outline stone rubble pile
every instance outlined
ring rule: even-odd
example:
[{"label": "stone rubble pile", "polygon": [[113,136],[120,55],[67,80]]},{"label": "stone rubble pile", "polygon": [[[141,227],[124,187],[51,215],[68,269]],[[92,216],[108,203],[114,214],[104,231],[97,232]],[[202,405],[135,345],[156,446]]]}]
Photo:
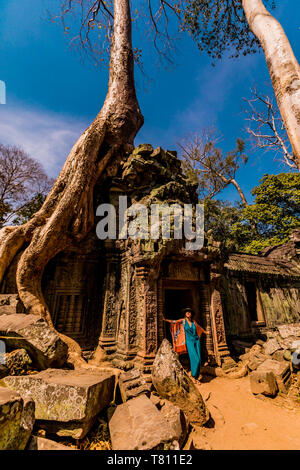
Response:
[{"label": "stone rubble pile", "polygon": [[[30,357],[25,349],[19,349],[6,354],[9,359],[4,376],[0,381],[0,449],[57,450],[64,450],[65,446],[55,440],[64,437],[72,440],[84,439],[91,430],[100,413],[106,412],[111,444],[114,450],[146,449],[169,450],[183,448],[190,432],[192,424],[204,425],[210,417],[200,393],[182,367],[169,342],[165,340],[158,352],[152,376],[152,383],[146,382],[140,370],[136,368],[117,374],[115,369],[88,368],[75,370],[51,368],[41,371],[25,371],[26,365],[30,366]],[[22,339],[24,335],[24,320],[20,317],[22,328],[14,328]],[[30,320],[26,326],[35,325]],[[43,432],[45,437],[37,434]]]},{"label": "stone rubble pile", "polygon": [[12,351],[23,349],[27,352],[34,367],[40,370],[46,369],[52,367],[62,367],[67,359],[68,349],[67,345],[54,330],[49,327],[45,321],[40,316],[28,314],[17,313],[13,314],[4,314],[0,315],[0,336],[4,338],[7,350]]},{"label": "stone rubble pile", "polygon": [[253,345],[238,340],[233,342],[236,351],[244,353],[238,357],[247,367],[250,374],[250,380],[251,390],[253,394],[275,397],[279,391],[284,394],[288,394],[292,379],[292,373],[296,374],[300,369],[300,354],[296,351],[300,351],[300,323],[280,325],[272,330],[266,332],[266,341],[260,339]]}]

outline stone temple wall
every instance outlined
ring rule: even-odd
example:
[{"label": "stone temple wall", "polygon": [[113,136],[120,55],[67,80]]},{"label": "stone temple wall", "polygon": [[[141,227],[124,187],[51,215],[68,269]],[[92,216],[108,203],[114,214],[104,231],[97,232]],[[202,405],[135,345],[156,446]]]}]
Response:
[{"label": "stone temple wall", "polygon": [[240,336],[249,337],[254,336],[264,331],[265,328],[273,328],[279,325],[297,322],[300,316],[300,280],[267,276],[251,276],[251,282],[255,283],[256,289],[256,298],[257,318],[251,313],[246,288],[249,277],[245,274],[235,275],[231,273],[226,273],[222,280],[222,289],[224,301],[224,314],[226,333],[228,337],[236,337]]}]

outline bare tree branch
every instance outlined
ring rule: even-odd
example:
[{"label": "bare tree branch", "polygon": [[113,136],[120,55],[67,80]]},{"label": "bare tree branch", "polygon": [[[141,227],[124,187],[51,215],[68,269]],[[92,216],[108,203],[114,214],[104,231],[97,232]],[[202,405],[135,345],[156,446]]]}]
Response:
[{"label": "bare tree branch", "polygon": [[199,190],[203,197],[210,199],[212,198],[230,184],[234,186],[238,193],[244,205],[248,204],[244,194],[236,179],[236,173],[242,163],[247,163],[247,157],[244,153],[244,143],[239,138],[237,141],[237,147],[232,151],[224,155],[222,151],[217,146],[221,139],[214,129],[205,129],[200,134],[196,134],[185,138],[184,141],[178,144],[182,151],[183,168],[188,176],[193,179],[198,181],[199,185]]},{"label": "bare tree branch", "polygon": [[253,150],[265,149],[266,153],[270,151],[275,153],[275,155],[280,155],[280,160],[291,169],[296,169],[297,165],[295,155],[293,155],[292,149],[287,135],[283,121],[276,103],[270,97],[259,92],[256,87],[251,92],[251,98],[249,99],[244,98],[244,101],[248,103],[248,107],[245,111],[246,115],[246,120],[250,123],[246,130],[250,136]]},{"label": "bare tree branch", "polygon": [[[62,22],[65,34],[70,34],[73,29],[72,17],[79,16],[79,28],[78,33],[74,35],[70,41],[70,45],[77,49],[96,64],[108,64],[108,60],[112,36],[113,18],[114,18],[112,0],[61,0],[61,12],[57,15],[49,14],[52,21],[60,20]],[[176,17],[178,24],[178,30],[181,31],[184,0],[143,0],[135,10],[132,22],[136,23],[138,20],[143,23],[143,35],[149,37],[153,46],[159,57],[169,62],[172,62],[172,53],[176,37],[173,25],[170,25],[169,18],[170,15]],[[141,48],[133,48],[135,60],[141,67],[142,63],[142,59]]]},{"label": "bare tree branch", "polygon": [[0,144],[0,227],[11,221],[19,211],[23,209],[37,194],[46,195],[50,189],[54,181],[47,176],[39,163],[30,157],[21,149],[17,147],[5,146]]}]

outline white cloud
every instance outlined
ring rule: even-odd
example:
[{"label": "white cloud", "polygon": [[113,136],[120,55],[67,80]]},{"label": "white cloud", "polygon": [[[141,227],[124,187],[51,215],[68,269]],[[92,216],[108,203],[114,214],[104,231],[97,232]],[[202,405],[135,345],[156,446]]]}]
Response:
[{"label": "white cloud", "polygon": [[0,142],[6,145],[16,145],[21,147],[32,157],[39,161],[43,166],[47,174],[52,177],[57,176],[69,152],[76,141],[89,124],[86,120],[77,119],[61,114],[38,109],[30,108],[19,105],[9,106],[2,105],[0,108]]}]

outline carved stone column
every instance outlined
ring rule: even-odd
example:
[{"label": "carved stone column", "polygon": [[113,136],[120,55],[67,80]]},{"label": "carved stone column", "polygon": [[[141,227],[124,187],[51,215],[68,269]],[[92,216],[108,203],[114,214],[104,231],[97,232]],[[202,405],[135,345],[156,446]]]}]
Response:
[{"label": "carved stone column", "polygon": [[157,280],[150,274],[153,274],[148,266],[136,266],[136,273],[137,297],[138,302],[137,306],[139,317],[138,323],[139,327],[138,340],[138,348],[137,361],[142,363],[143,372],[150,372],[158,347],[158,338],[157,299]]},{"label": "carved stone column", "polygon": [[216,266],[211,266],[210,278],[211,288],[211,325],[213,332],[215,354],[218,365],[223,365],[229,359],[230,361],[230,353],[227,346],[225,330],[223,314],[222,301],[221,297],[220,288],[221,275],[219,270]]},{"label": "carved stone column", "polygon": [[137,353],[137,336],[138,332],[137,323],[137,310],[136,287],[136,276],[134,270],[125,252],[123,254],[121,264],[120,288],[119,295],[119,311],[117,317],[117,348],[115,356],[114,354],[113,364],[117,367],[125,369],[132,367],[132,361],[135,357]]},{"label": "carved stone column", "polygon": [[119,265],[119,258],[118,253],[114,250],[112,241],[108,241],[105,243],[106,255],[106,270],[104,294],[102,329],[99,341],[99,345],[109,354],[115,352],[116,348],[117,318],[118,314],[117,295],[117,281]]}]

